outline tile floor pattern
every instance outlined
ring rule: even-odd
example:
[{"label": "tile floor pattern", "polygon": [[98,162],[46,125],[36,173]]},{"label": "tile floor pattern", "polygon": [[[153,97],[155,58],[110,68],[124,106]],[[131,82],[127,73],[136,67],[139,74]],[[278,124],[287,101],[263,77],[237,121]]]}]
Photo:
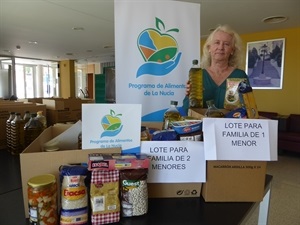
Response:
[{"label": "tile floor pattern", "polygon": [[[300,225],[300,154],[292,154],[284,153],[278,157],[278,161],[268,162],[267,173],[273,175],[272,190],[271,195],[269,215],[269,225]],[[22,194],[19,159],[19,156],[12,156],[5,150],[0,150],[0,202],[1,206],[0,213],[0,225],[27,225],[25,218],[24,213]],[[255,210],[253,214],[246,223],[246,225],[257,225],[258,210]]]},{"label": "tile floor pattern", "polygon": [[[272,184],[270,205],[269,212],[269,216],[268,225],[300,225],[300,154],[289,154],[285,153],[278,157],[278,161],[268,162],[267,169],[267,173],[273,176],[273,180]],[[258,210],[257,209],[249,219],[246,225],[257,225]]]}]

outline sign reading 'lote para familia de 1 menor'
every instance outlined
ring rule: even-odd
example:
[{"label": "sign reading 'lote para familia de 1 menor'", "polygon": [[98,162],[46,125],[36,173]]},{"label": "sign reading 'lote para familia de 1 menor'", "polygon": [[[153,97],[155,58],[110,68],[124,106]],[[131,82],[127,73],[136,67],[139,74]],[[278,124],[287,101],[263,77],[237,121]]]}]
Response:
[{"label": "sign reading 'lote para familia de 1 menor'", "polygon": [[234,119],[230,118],[226,119],[214,118],[203,118],[204,146],[205,156],[206,160],[245,160],[270,161],[277,160],[277,138],[278,134],[277,131],[278,121],[265,119]]}]

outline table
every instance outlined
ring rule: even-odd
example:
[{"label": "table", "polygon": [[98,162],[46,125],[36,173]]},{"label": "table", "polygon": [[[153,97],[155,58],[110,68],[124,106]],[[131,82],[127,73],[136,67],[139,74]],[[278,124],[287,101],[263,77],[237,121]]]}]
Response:
[{"label": "table", "polygon": [[270,197],[272,177],[271,175],[266,175],[265,190],[265,195],[262,202],[205,202],[202,197],[188,198],[171,198],[149,199],[149,207],[147,215],[138,217],[122,218],[120,222],[114,224],[127,225],[201,225],[231,225],[242,224],[246,222],[256,208],[259,207],[259,213],[258,224],[263,225],[268,223],[268,216]]},{"label": "table", "polygon": [[[135,217],[122,218],[119,223],[113,223],[110,225],[241,225],[245,223],[252,214],[255,209],[259,207],[258,225],[268,225],[268,215],[272,180],[274,176],[270,175],[266,175],[265,184],[265,196],[261,202],[205,202],[202,196],[193,198],[157,198],[149,199],[149,205],[148,212],[146,215]],[[29,224],[28,219],[27,219],[25,224]]]}]

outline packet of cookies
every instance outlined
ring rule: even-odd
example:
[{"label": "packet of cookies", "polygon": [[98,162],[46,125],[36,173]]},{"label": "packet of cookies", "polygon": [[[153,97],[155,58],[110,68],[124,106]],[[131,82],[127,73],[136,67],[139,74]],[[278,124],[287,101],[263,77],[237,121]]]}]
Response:
[{"label": "packet of cookies", "polygon": [[244,78],[227,78],[226,83],[226,90],[224,102],[224,108],[228,110],[233,110],[237,108],[241,107],[241,103],[238,89],[239,83],[242,81],[244,81]]}]

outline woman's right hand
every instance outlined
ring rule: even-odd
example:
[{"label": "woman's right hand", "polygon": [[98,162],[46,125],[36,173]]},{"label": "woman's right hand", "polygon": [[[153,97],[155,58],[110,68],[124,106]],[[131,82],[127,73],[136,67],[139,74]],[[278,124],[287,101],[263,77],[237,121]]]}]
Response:
[{"label": "woman's right hand", "polygon": [[186,96],[189,96],[190,94],[191,88],[191,84],[189,80],[186,82]]}]

